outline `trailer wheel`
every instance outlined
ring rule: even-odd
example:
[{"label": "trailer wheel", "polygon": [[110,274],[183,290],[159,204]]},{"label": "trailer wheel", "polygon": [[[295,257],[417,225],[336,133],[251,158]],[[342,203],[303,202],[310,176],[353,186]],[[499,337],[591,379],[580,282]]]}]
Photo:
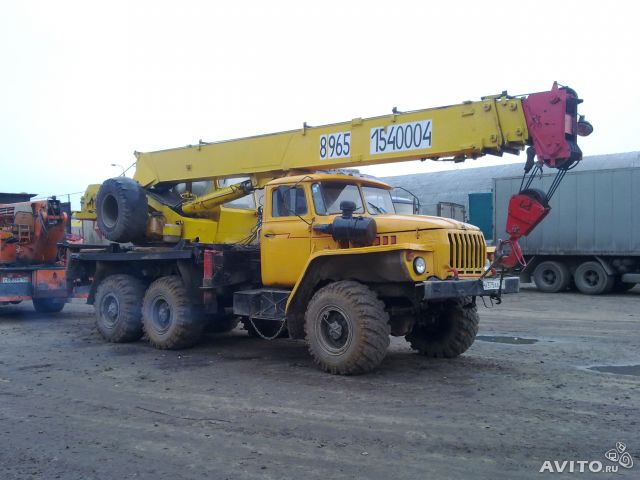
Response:
[{"label": "trailer wheel", "polygon": [[57,313],[61,311],[64,307],[66,303],[64,299],[52,298],[34,298],[32,300],[35,311],[39,313]]},{"label": "trailer wheel", "polygon": [[611,292],[614,286],[615,280],[614,276],[608,275],[600,263],[596,261],[587,261],[578,266],[574,274],[574,279],[577,288],[581,293],[591,295],[597,295]]},{"label": "trailer wheel", "polygon": [[454,358],[465,352],[473,344],[478,331],[479,317],[476,306],[469,297],[431,304],[430,308],[419,318],[412,330],[405,338],[410,344],[412,349],[416,350],[422,355],[433,358]]},{"label": "trailer wheel", "polygon": [[180,277],[176,276],[167,276],[154,281],[147,290],[143,302],[142,312],[144,330],[153,346],[160,349],[179,349],[191,347],[202,339],[206,324],[206,320],[193,304],[191,298]]},{"label": "trailer wheel", "polygon": [[94,305],[97,329],[104,339],[110,342],[117,343],[131,342],[139,340],[143,334],[141,316],[142,300],[145,288],[143,283],[137,278],[123,273],[106,277],[97,288]]},{"label": "trailer wheel", "polygon": [[384,359],[388,348],[390,331],[389,318],[383,304],[374,292],[364,285],[354,281],[339,281],[328,285],[317,291],[309,303],[305,316],[305,327],[309,350],[315,362],[322,370],[335,374],[361,374],[374,370]]},{"label": "trailer wheel", "polygon": [[125,177],[116,177],[105,181],[100,187],[96,201],[96,207],[98,227],[107,239],[116,242],[125,243],[141,239],[145,234],[148,216],[148,206],[145,192],[135,180]]},{"label": "trailer wheel", "polygon": [[555,293],[566,290],[568,288],[571,278],[570,272],[564,263],[553,261],[544,261],[539,264],[534,271],[533,278],[537,288],[541,291],[549,293]]}]

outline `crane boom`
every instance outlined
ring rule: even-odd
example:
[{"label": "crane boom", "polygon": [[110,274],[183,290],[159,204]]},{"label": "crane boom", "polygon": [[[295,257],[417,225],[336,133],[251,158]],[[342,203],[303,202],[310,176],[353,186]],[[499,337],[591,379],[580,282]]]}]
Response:
[{"label": "crane boom", "polygon": [[[316,127],[304,125],[302,129],[238,139],[145,153],[137,153],[135,180],[146,188],[161,184],[239,176],[249,176],[255,186],[295,170],[310,171],[393,163],[411,160],[438,159],[463,160],[489,154],[517,153],[528,145],[542,146],[538,150],[546,155],[541,160],[553,167],[582,159],[575,140],[575,117],[566,122],[565,116],[573,111],[579,101],[572,90],[555,85],[551,91],[515,98],[504,94],[455,105],[400,113],[370,118],[356,118],[351,121]],[[550,135],[555,146],[547,147]]]},{"label": "crane boom", "polygon": [[[143,235],[147,204],[165,224],[156,228],[163,238],[204,239],[228,241],[237,237],[220,228],[220,206],[249,194],[254,189],[263,187],[275,179],[296,174],[416,160],[451,160],[459,162],[489,154],[518,153],[527,147],[527,158],[522,191],[511,200],[507,222],[508,239],[503,246],[502,265],[513,266],[522,261],[517,240],[531,231],[550,212],[549,201],[566,171],[583,158],[577,143],[577,135],[590,133],[593,128],[578,115],[578,106],[582,101],[572,89],[554,84],[551,90],[514,97],[505,92],[473,102],[407,112],[393,110],[392,114],[315,127],[304,124],[302,129],[211,143],[201,142],[197,145],[145,153],[136,152],[135,186],[121,187],[131,193],[126,203],[145,203],[139,214],[139,227],[129,227],[137,235]],[[558,169],[557,177],[547,193],[528,188],[543,166]],[[96,186],[90,186],[84,198],[82,218],[96,218],[100,195]],[[109,219],[117,220],[119,207],[113,196],[110,201],[102,202],[102,229],[109,229]],[[204,180],[211,182],[205,194],[194,194],[193,183]],[[231,185],[221,181],[239,177],[249,178]],[[245,234],[248,222],[243,220],[245,226],[236,230]],[[184,184],[183,191],[171,187]],[[181,233],[166,235],[169,230]],[[114,238],[130,238],[115,234]],[[137,192],[140,186],[145,193]]]}]

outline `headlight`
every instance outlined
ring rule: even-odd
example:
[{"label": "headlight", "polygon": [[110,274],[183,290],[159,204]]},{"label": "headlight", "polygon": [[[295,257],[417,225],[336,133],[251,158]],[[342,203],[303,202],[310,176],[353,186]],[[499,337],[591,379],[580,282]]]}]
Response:
[{"label": "headlight", "polygon": [[416,257],[413,262],[413,267],[416,274],[421,275],[425,273],[426,269],[426,263],[423,257]]}]

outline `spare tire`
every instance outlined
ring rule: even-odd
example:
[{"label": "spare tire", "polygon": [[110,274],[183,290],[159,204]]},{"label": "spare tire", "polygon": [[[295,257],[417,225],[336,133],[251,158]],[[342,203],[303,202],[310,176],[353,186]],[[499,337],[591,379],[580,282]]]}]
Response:
[{"label": "spare tire", "polygon": [[145,234],[148,217],[148,204],[145,192],[136,181],[127,177],[116,177],[105,181],[100,187],[97,197],[97,208],[96,208],[98,227],[107,239],[115,242],[124,243],[141,239]]}]

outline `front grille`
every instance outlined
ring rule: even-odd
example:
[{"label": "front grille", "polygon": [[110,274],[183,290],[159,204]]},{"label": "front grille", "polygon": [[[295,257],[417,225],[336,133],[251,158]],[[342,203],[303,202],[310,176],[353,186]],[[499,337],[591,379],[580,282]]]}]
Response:
[{"label": "front grille", "polygon": [[479,232],[457,232],[448,234],[450,249],[450,256],[449,263],[451,267],[456,269],[461,274],[479,274],[483,272],[486,258],[486,244],[483,235]]}]

